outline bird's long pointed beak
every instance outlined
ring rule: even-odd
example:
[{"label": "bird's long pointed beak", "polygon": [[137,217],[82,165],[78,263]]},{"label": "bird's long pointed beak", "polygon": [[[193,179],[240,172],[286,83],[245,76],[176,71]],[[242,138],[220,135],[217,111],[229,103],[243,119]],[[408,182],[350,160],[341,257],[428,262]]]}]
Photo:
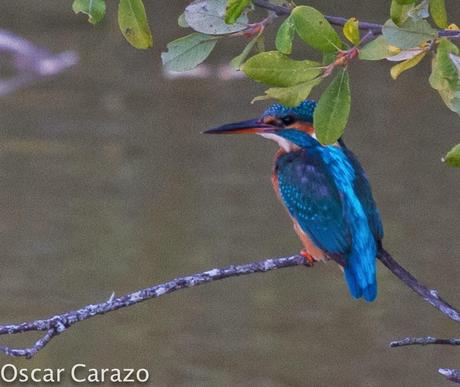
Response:
[{"label": "bird's long pointed beak", "polygon": [[273,132],[278,127],[265,123],[259,119],[252,119],[250,120],[242,121],[234,123],[227,124],[217,127],[209,129],[203,132],[205,134],[241,134],[260,133]]}]

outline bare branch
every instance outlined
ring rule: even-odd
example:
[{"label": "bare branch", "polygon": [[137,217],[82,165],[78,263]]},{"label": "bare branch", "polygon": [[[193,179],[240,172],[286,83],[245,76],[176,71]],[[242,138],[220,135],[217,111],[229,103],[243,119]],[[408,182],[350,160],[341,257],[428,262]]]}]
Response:
[{"label": "bare branch", "polygon": [[290,14],[292,9],[292,8],[285,6],[278,5],[271,3],[267,0],[252,0],[253,4],[261,8],[263,8],[274,12],[279,16],[286,16]]},{"label": "bare branch", "polygon": [[460,345],[460,338],[437,338],[428,336],[426,337],[408,337],[398,340],[390,342],[390,347],[399,347],[413,345],[428,345],[432,344],[447,345]]},{"label": "bare branch", "polygon": [[[454,308],[441,298],[436,290],[430,290],[426,287],[417,281],[418,280],[394,260],[394,259],[387,251],[382,248],[379,253],[379,258],[384,265],[397,277],[427,302],[451,319],[460,324],[460,312]],[[391,342],[389,347],[397,347],[411,345],[444,344],[447,345],[460,345],[460,339],[437,339],[433,337],[424,337],[420,338],[410,337],[400,340]],[[438,371],[449,380],[460,384],[460,375],[459,371],[452,369],[444,369],[442,368]]]},{"label": "bare branch", "polygon": [[384,265],[397,277],[427,302],[451,319],[460,324],[460,312],[445,301],[440,297],[437,291],[433,289],[431,290],[426,287],[422,284],[410,273],[400,265],[394,259],[386,250],[382,248],[379,253],[379,258]]},{"label": "bare branch", "polygon": [[[206,283],[227,278],[254,273],[262,273],[277,269],[296,266],[307,266],[304,257],[297,255],[292,256],[270,259],[242,265],[233,265],[223,268],[218,268],[195,274],[174,279],[170,281],[118,297],[112,294],[108,300],[101,303],[88,305],[79,309],[56,315],[47,319],[24,322],[16,324],[0,325],[0,335],[17,334],[32,331],[42,331],[46,332],[34,345],[28,348],[18,348],[0,347],[0,351],[10,356],[31,358],[42,349],[54,338],[78,322],[100,315],[126,307],[182,289],[196,286]],[[392,273],[429,303],[456,322],[460,322],[460,315],[458,311],[441,299],[436,291],[431,291],[415,279],[409,272],[399,265],[389,253],[381,249],[378,257],[382,262]],[[342,260],[334,259],[343,265]]]},{"label": "bare branch", "polygon": [[71,311],[42,320],[37,320],[16,324],[0,325],[0,335],[24,333],[30,331],[47,331],[31,348],[18,348],[0,347],[0,351],[10,356],[31,358],[56,336],[65,331],[76,323],[103,314],[126,307],[182,289],[193,287],[206,283],[227,278],[255,273],[262,273],[277,269],[295,266],[307,266],[304,257],[297,255],[274,259],[270,259],[242,265],[233,265],[223,268],[210,270],[183,277],[179,277],[170,281],[134,292],[120,297],[111,296],[107,301],[96,304],[91,304],[77,310]]},{"label": "bare branch", "polygon": [[11,66],[15,71],[15,74],[7,78],[0,78],[0,96],[5,95],[22,87],[43,78],[56,75],[67,69],[77,63],[78,57],[76,53],[72,51],[67,51],[57,54],[51,52],[45,48],[34,44],[19,36],[5,30],[0,29],[0,54],[5,54],[9,55]]}]

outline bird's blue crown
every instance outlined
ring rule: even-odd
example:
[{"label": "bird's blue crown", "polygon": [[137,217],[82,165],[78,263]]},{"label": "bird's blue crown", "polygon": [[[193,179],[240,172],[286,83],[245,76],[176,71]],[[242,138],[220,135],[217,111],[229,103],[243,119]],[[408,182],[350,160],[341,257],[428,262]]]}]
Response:
[{"label": "bird's blue crown", "polygon": [[269,107],[261,116],[274,116],[274,117],[286,115],[293,115],[301,121],[308,122],[312,123],[314,110],[316,106],[316,101],[310,99],[306,99],[299,104],[295,107],[291,108],[285,106],[281,104],[274,104]]}]

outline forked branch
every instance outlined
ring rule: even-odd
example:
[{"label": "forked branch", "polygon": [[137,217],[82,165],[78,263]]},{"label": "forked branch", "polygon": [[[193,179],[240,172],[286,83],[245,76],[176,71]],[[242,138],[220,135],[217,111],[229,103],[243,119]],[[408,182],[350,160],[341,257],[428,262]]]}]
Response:
[{"label": "forked branch", "polygon": [[[36,320],[14,324],[0,325],[0,335],[17,334],[32,331],[44,331],[44,335],[29,348],[18,348],[0,347],[0,351],[10,356],[31,358],[42,349],[55,337],[64,332],[72,326],[81,321],[126,307],[182,289],[193,287],[217,280],[255,273],[264,273],[272,270],[296,266],[307,266],[304,257],[297,255],[273,259],[269,259],[242,265],[233,265],[223,268],[218,268],[187,276],[176,278],[170,281],[118,297],[112,296],[105,302],[87,305],[79,309],[56,315],[46,319]],[[443,300],[434,290],[430,290],[420,283],[411,274],[395,261],[389,253],[382,249],[378,257],[386,267],[397,277],[425,300],[454,321],[460,324],[460,313],[454,308]]]},{"label": "forked branch", "polygon": [[105,302],[87,305],[79,309],[63,313],[46,319],[29,321],[16,324],[0,325],[0,335],[25,333],[31,331],[45,331],[45,335],[29,348],[12,348],[1,346],[0,351],[10,356],[31,358],[42,349],[56,336],[62,333],[78,322],[126,307],[182,289],[193,287],[206,283],[227,278],[256,273],[262,273],[277,269],[295,266],[306,266],[303,256],[294,255],[275,259],[270,259],[242,265],[233,265],[223,268],[218,268],[174,279],[164,283],[146,288],[118,297],[112,296]]}]

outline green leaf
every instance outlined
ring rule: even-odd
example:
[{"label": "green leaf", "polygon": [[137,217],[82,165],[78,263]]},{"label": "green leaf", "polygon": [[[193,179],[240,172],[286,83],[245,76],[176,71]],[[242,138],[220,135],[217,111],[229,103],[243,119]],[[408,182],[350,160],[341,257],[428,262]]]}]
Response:
[{"label": "green leaf", "polygon": [[458,47],[445,38],[441,38],[437,48],[436,55],[432,63],[432,73],[430,77],[430,83],[432,87],[438,90],[450,88],[454,90],[459,87],[459,74],[455,65],[449,56],[450,53],[457,55],[459,51]]},{"label": "green leaf", "polygon": [[258,54],[252,57],[242,65],[241,69],[248,77],[254,80],[268,85],[286,87],[295,85],[316,78],[322,71],[320,63],[307,60],[300,61],[294,60],[276,51],[270,51]]},{"label": "green leaf", "polygon": [[292,51],[292,44],[294,37],[295,30],[295,26],[292,18],[288,16],[280,26],[277,32],[275,42],[276,49],[283,54],[289,55]]},{"label": "green leaf", "polygon": [[239,17],[240,17],[242,13],[250,3],[250,0],[227,0],[226,11],[224,21],[228,24],[234,24]]},{"label": "green leaf", "polygon": [[161,54],[161,57],[163,64],[167,70],[181,72],[191,70],[204,61],[209,55],[217,43],[218,37],[211,36],[199,33],[193,33],[191,34],[170,42],[167,46],[168,51]]},{"label": "green leaf", "polygon": [[275,99],[284,105],[290,107],[294,107],[307,98],[311,92],[312,89],[322,81],[322,78],[317,78],[294,86],[277,88],[270,88],[264,92],[267,94],[264,96],[255,97],[252,102],[260,100],[271,99]]},{"label": "green leaf", "polygon": [[252,39],[251,40],[239,55],[232,59],[229,66],[236,70],[239,70],[241,66],[248,56],[256,44],[261,35],[263,31],[261,30],[258,35],[257,35]]},{"label": "green leaf", "polygon": [[452,111],[460,115],[460,91],[454,91],[450,89],[446,89],[444,90],[438,90],[438,92],[448,108]]},{"label": "green leaf", "polygon": [[296,30],[300,38],[312,47],[323,52],[333,52],[338,50],[342,45],[338,35],[334,29],[319,11],[314,8],[307,6],[299,6],[294,8],[291,14]]},{"label": "green leaf", "polygon": [[407,5],[401,4],[396,0],[392,0],[390,10],[390,15],[391,19],[396,25],[400,26],[403,22],[407,20],[409,10],[413,8],[412,4]]},{"label": "green leaf", "polygon": [[228,24],[225,22],[226,6],[226,0],[195,0],[185,8],[185,19],[191,28],[198,32],[211,35],[217,35],[228,34],[241,31],[248,27],[248,20],[247,13],[245,10],[233,24]]},{"label": "green leaf", "polygon": [[426,20],[408,18],[399,28],[392,20],[388,20],[384,25],[382,31],[383,35],[387,40],[391,44],[402,49],[412,48],[418,46],[425,41],[433,39],[437,34],[436,30],[432,28]]},{"label": "green leaf", "polygon": [[428,52],[424,51],[396,65],[391,68],[391,75],[393,79],[398,79],[399,75],[408,70],[414,67],[426,56],[427,53]]},{"label": "green leaf", "polygon": [[346,69],[341,69],[337,74],[331,83],[321,96],[315,109],[313,122],[318,140],[324,145],[333,144],[342,136],[349,117],[351,102],[351,97],[349,83],[349,77]]},{"label": "green leaf", "polygon": [[432,18],[436,25],[440,28],[447,28],[448,25],[447,12],[445,4],[445,0],[430,0],[429,3],[429,7]]},{"label": "green leaf", "polygon": [[438,91],[445,104],[447,105],[449,109],[460,115],[460,86],[459,73],[455,63],[452,59],[452,55],[459,55],[459,48],[447,39],[445,38],[441,38],[435,56],[432,62],[432,72],[429,78],[430,85]]},{"label": "green leaf", "polygon": [[102,21],[105,15],[106,7],[105,0],[74,0],[72,7],[73,11],[77,14],[78,13],[83,13],[88,15],[88,20],[91,24],[95,25]]},{"label": "green leaf", "polygon": [[185,19],[185,14],[183,13],[179,15],[177,22],[180,27],[184,28],[188,28],[189,26],[186,20]]},{"label": "green leaf", "polygon": [[118,11],[118,23],[121,31],[127,41],[134,47],[140,49],[146,49],[152,47],[153,41],[144,6],[142,0],[120,0]]},{"label": "green leaf", "polygon": [[444,162],[448,165],[454,167],[460,167],[460,144],[458,144],[450,150],[442,160]]},{"label": "green leaf", "polygon": [[355,45],[358,45],[360,41],[359,23],[357,19],[353,17],[349,19],[348,19],[343,28],[343,33],[346,38],[352,43]]},{"label": "green leaf", "polygon": [[364,47],[359,50],[359,58],[362,60],[379,60],[384,59],[390,56],[395,54],[390,45],[384,36],[380,36],[366,44]]}]

